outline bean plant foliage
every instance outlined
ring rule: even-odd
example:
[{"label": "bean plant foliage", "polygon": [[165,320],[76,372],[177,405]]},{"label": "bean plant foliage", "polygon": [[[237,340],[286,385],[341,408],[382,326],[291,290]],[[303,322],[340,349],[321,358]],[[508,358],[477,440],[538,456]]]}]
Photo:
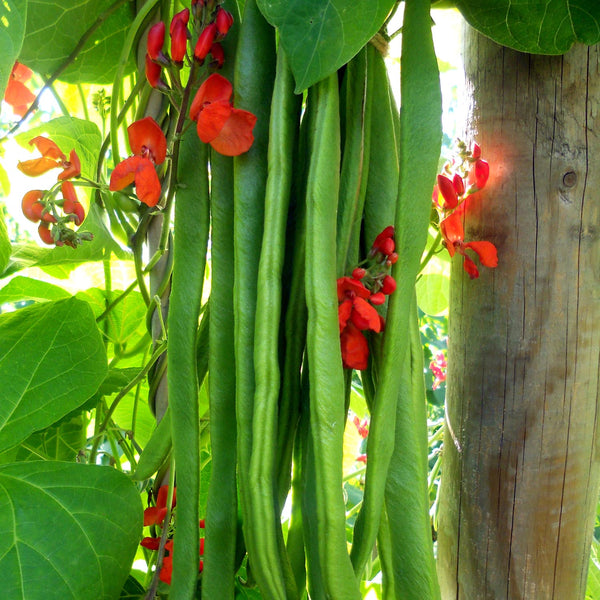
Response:
[{"label": "bean plant foliage", "polygon": [[[440,173],[441,96],[429,1],[165,0],[3,0],[0,11],[0,86],[4,89],[0,181],[5,197],[0,224],[0,498],[2,597],[7,599],[226,598],[438,598],[432,532],[437,484],[427,472],[438,473],[445,368],[445,322],[418,310],[441,314],[448,307],[442,283],[451,259],[473,280],[499,264],[495,246],[484,240],[465,240],[463,220],[473,202],[483,202],[490,167],[475,140],[460,141]],[[388,25],[402,9],[401,108],[396,105],[383,56],[393,33]],[[505,32],[484,25],[505,2],[487,2],[488,14],[460,2],[468,17],[502,42]],[[574,34],[589,42],[594,32],[574,27],[583,11],[572,11]],[[545,37],[524,26],[525,46]],[[441,252],[446,263],[430,268]]]}]

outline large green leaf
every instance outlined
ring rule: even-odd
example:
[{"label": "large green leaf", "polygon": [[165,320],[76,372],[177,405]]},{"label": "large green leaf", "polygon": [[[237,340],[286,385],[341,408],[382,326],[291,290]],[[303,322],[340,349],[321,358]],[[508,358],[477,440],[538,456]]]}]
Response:
[{"label": "large green leaf", "polygon": [[591,45],[600,41],[600,2],[593,0],[456,0],[457,7],[471,26],[500,44],[520,51],[538,54],[564,54],[576,41]]},{"label": "large green leaf", "polygon": [[[86,32],[108,8],[114,4],[116,0],[74,0],[67,2],[56,2],[56,0],[29,0],[25,36],[19,60],[34,70],[42,74],[50,74],[56,71],[66,60]],[[71,83],[95,83],[102,84],[111,83],[114,77],[127,32],[134,16],[134,3],[126,2],[96,29],[77,57],[60,76],[61,80]]]},{"label": "large green leaf", "polygon": [[396,1],[391,0],[257,0],[258,6],[269,23],[278,28],[282,45],[285,49],[296,81],[296,93],[301,91],[327,76],[349,61],[379,30]]},{"label": "large green leaf", "polygon": [[139,493],[127,477],[111,468],[73,463],[35,461],[0,466],[0,568],[2,572],[2,599],[7,600],[85,600],[117,599],[130,569],[142,531],[142,507]]},{"label": "large green leaf", "polygon": [[17,276],[9,281],[5,286],[0,289],[0,305],[9,302],[18,302],[30,300],[38,301],[56,300],[70,297],[70,294],[62,288],[53,284],[31,278],[21,276]]},{"label": "large green leaf", "polygon": [[99,387],[107,372],[106,351],[92,312],[86,302],[74,298],[38,304],[0,316],[0,387],[2,394],[0,405],[0,452],[20,443],[35,431],[48,427],[82,405]]},{"label": "large green leaf", "polygon": [[3,0],[0,3],[0,22],[2,25],[0,28],[0,93],[3,97],[13,65],[19,56],[25,31],[25,21],[27,13],[27,0]]},{"label": "large green leaf", "polygon": [[32,158],[39,156],[34,146],[29,145],[29,141],[37,136],[43,136],[51,138],[60,148],[67,157],[71,150],[75,149],[81,162],[82,175],[92,179],[96,179],[96,166],[99,152],[102,141],[100,132],[96,124],[92,122],[72,117],[63,116],[41,124],[37,127],[28,130],[15,138],[18,143],[33,152]]}]

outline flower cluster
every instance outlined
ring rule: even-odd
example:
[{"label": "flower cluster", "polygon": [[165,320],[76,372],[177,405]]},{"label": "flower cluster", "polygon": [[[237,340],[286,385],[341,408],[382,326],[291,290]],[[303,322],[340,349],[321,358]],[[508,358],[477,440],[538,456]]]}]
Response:
[{"label": "flower cluster", "polygon": [[458,146],[459,152],[457,161],[452,164],[445,164],[444,173],[437,175],[437,183],[434,187],[433,196],[433,203],[439,215],[439,228],[446,247],[451,257],[458,253],[463,256],[463,266],[471,279],[479,277],[479,271],[473,259],[467,254],[465,250],[471,250],[477,255],[482,265],[493,268],[497,266],[498,262],[496,247],[491,242],[485,241],[465,242],[463,220],[466,205],[464,201],[471,195],[479,191],[485,187],[489,176],[489,164],[481,158],[481,149],[476,143],[470,152],[464,143],[459,141]]},{"label": "flower cluster", "polygon": [[[167,513],[168,485],[162,485],[158,491],[155,506],[150,506],[144,510],[143,525],[151,527],[157,526],[164,527],[164,523]],[[167,553],[163,558],[159,576],[160,580],[167,584],[171,585],[172,575],[173,547],[174,542],[171,536],[165,543],[164,548]],[[139,544],[149,550],[158,551],[160,546],[160,537],[144,537]],[[200,538],[199,553],[201,557],[204,552],[204,539]],[[176,505],[176,488],[173,489],[172,510]],[[203,560],[199,559],[199,572],[203,571]],[[204,529],[204,520],[200,520],[199,524],[200,528]]]},{"label": "flower cluster", "polygon": [[434,390],[438,389],[442,383],[446,380],[446,375],[447,361],[446,357],[443,352],[438,352],[435,356],[434,360],[431,361],[429,367],[434,377],[434,381],[432,387],[433,391]]},{"label": "flower cluster", "polygon": [[25,84],[31,77],[33,73],[29,68],[19,62],[15,62],[10,74],[7,86],[4,95],[4,101],[12,107],[14,114],[23,117],[31,104],[35,100],[35,96]]},{"label": "flower cluster", "polygon": [[[38,176],[56,168],[62,169],[57,178],[59,182],[50,190],[29,190],[22,199],[22,211],[26,218],[35,223],[39,222],[38,231],[41,240],[48,245],[67,245],[74,248],[83,241],[93,239],[89,232],[76,232],[67,225],[72,223],[78,227],[85,218],[85,209],[79,200],[74,186],[70,179],[79,177],[81,173],[80,160],[75,150],[70,150],[69,160],[53,140],[42,136],[38,136],[29,141],[39,152],[41,157],[17,163],[18,169],[28,176]],[[60,190],[61,198],[55,198]]]},{"label": "flower cluster", "polygon": [[152,117],[146,117],[131,124],[128,128],[128,139],[132,155],[119,163],[111,173],[109,188],[112,191],[120,191],[134,182],[139,200],[149,206],[155,206],[159,201],[161,194],[161,184],[155,169],[155,165],[160,165],[165,161],[167,153],[167,143],[166,138],[161,128]]},{"label": "flower cluster", "polygon": [[[169,72],[171,84],[175,87],[180,87],[179,72],[186,59],[202,66],[209,55],[213,58],[208,66],[212,68],[219,68],[223,65],[225,57],[220,41],[225,37],[233,23],[233,16],[215,2],[194,1],[192,5],[192,30],[198,34],[192,57],[187,53],[188,41],[193,38],[188,27],[191,11],[187,8],[173,16],[169,30],[171,40],[169,56],[163,49],[166,33],[165,22],[157,23],[149,30],[146,59],[146,76],[150,85],[168,94],[172,89],[162,77],[163,68]],[[217,152],[229,156],[236,156],[248,151],[254,140],[252,132],[257,118],[250,112],[234,108],[230,100],[233,90],[230,82],[223,77],[214,73],[202,83],[194,98],[189,113],[190,118],[197,123],[197,132],[202,141],[211,145]]]},{"label": "flower cluster", "polygon": [[395,251],[394,228],[390,226],[377,236],[370,251],[367,268],[359,266],[353,270],[351,277],[345,276],[337,279],[338,314],[342,359],[344,368],[363,370],[367,368],[369,352],[367,340],[363,332],[368,330],[378,333],[383,330],[384,322],[375,307],[385,302],[385,296],[395,292],[396,282],[387,272],[390,266],[398,260]]}]

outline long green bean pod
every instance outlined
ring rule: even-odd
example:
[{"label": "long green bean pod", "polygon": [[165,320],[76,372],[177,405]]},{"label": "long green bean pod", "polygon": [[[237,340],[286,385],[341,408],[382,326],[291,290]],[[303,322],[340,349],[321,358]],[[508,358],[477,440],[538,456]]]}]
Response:
[{"label": "long green bean pod", "polygon": [[355,525],[352,560],[357,575],[362,572],[376,539],[383,505],[385,483],[395,442],[394,434],[397,402],[400,390],[398,375],[407,354],[409,317],[415,282],[426,241],[431,205],[431,184],[435,177],[441,142],[441,97],[438,72],[431,31],[430,4],[427,0],[407,0],[405,4],[402,43],[402,60],[401,81],[402,101],[400,119],[400,172],[397,207],[395,220],[396,246],[399,258],[392,272],[398,287],[390,299],[380,367],[367,446],[368,460],[363,504]]},{"label": "long green bean pod", "polygon": [[[207,499],[205,529],[204,568],[202,578],[202,597],[206,600],[216,599],[233,600],[235,592],[236,555],[238,523],[238,508],[236,462],[236,417],[235,394],[233,286],[234,282],[234,224],[233,159],[211,151],[210,156],[211,181],[210,198],[211,224],[211,287],[209,341],[209,398],[211,461],[211,475]],[[223,43],[227,57],[234,55],[238,28],[233,26]],[[229,0],[222,5],[239,21],[237,2]],[[226,61],[221,73],[229,79],[233,73],[233,61]]]},{"label": "long green bean pod", "polygon": [[287,568],[289,576],[285,577],[284,572],[287,559],[280,522],[280,508],[277,496],[276,463],[277,414],[280,383],[279,354],[279,326],[281,311],[281,279],[285,250],[285,234],[292,179],[292,161],[299,118],[300,97],[294,95],[294,80],[282,47],[278,51],[276,76],[271,107],[268,155],[268,174],[265,199],[265,223],[259,263],[254,352],[255,390],[253,420],[252,450],[249,473],[252,484],[248,491],[250,513],[245,529],[251,550],[252,571],[263,593],[274,599],[296,596],[289,563]]},{"label": "long green bean pod", "polygon": [[308,310],[307,341],[310,393],[310,443],[314,457],[318,552],[323,584],[328,598],[348,600],[360,597],[357,580],[352,570],[346,547],[345,512],[342,485],[343,432],[346,419],[344,382],[339,337],[337,306],[335,253],[336,249],[336,210],[339,191],[340,143],[339,118],[339,97],[337,75],[333,74],[315,85],[315,112],[313,140],[307,186],[306,282],[306,297]]},{"label": "long green bean pod", "polygon": [[385,488],[385,499],[387,514],[393,516],[389,521],[393,586],[397,597],[409,600],[437,600],[440,596],[433,553],[427,484],[428,465],[427,460],[427,437],[425,389],[423,373],[423,353],[418,323],[415,296],[411,305],[408,359],[403,366],[400,378],[401,386],[396,419],[395,446]]},{"label": "long green bean pod", "polygon": [[189,600],[195,594],[199,556],[199,518],[198,509],[200,480],[198,388],[197,374],[196,335],[201,302],[209,227],[207,149],[199,140],[194,130],[190,129],[181,141],[178,171],[182,180],[185,173],[186,187],[178,188],[175,213],[173,276],[168,319],[168,387],[173,447],[176,469],[177,499],[177,526],[174,538],[173,567],[174,576],[169,597],[179,600]]},{"label": "long green bean pod", "polygon": [[256,550],[256,542],[249,531],[250,507],[249,492],[254,483],[250,477],[250,466],[252,447],[252,424],[254,408],[255,379],[254,372],[254,346],[258,264],[263,232],[265,190],[267,177],[267,157],[269,134],[269,117],[275,70],[275,33],[257,8],[255,0],[246,0],[237,48],[234,80],[235,102],[237,107],[252,112],[258,118],[254,130],[254,143],[247,153],[234,158],[234,252],[235,268],[234,291],[237,444],[238,479],[245,539],[249,554],[250,565],[253,570],[253,554]]},{"label": "long green bean pod", "polygon": [[367,86],[368,61],[367,56],[369,48],[365,46],[347,66],[344,80],[345,90],[345,133],[344,137],[337,222],[337,277],[345,275],[350,268],[358,263],[360,232],[366,190],[369,159],[371,98],[373,93]]}]

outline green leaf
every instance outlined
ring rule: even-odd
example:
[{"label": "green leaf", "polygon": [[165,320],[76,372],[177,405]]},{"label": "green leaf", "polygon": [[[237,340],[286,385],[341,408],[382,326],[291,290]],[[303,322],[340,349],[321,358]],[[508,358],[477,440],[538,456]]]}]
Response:
[{"label": "green leaf", "polygon": [[[56,2],[56,0],[29,0],[25,36],[19,60],[34,70],[44,75],[54,73],[67,59],[86,32],[108,8],[114,4],[115,0],[74,0],[70,2]],[[112,83],[129,26],[134,19],[134,3],[126,2],[101,25],[92,35],[76,58],[60,76],[61,80],[70,83],[94,83],[101,84]],[[132,62],[129,71],[133,68]]]},{"label": "green leaf", "polygon": [[106,351],[91,310],[87,303],[74,298],[33,305],[14,312],[0,315],[0,388],[4,391],[0,407],[0,451],[17,445],[36,431],[46,428],[81,406],[93,395],[103,380],[107,371]]},{"label": "green leaf", "polygon": [[12,68],[20,53],[25,31],[25,21],[27,14],[27,0],[3,0],[0,4],[0,90],[3,97]]},{"label": "green leaf", "polygon": [[600,41],[600,4],[595,0],[492,0],[485,2],[479,0],[457,0],[456,5],[470,25],[499,44],[524,52],[555,55],[566,53],[575,42],[579,42],[590,45]]},{"label": "green leaf", "polygon": [[42,302],[50,300],[57,300],[70,297],[69,293],[61,287],[42,281],[22,276],[17,276],[7,283],[0,291],[0,305],[9,302],[17,302],[31,300],[38,302]]},{"label": "green leaf", "polygon": [[296,83],[296,94],[334,72],[356,55],[361,48],[378,32],[395,3],[395,0],[330,0],[326,2],[319,0],[257,0],[258,6],[269,23],[278,28],[281,42],[286,51]]},{"label": "green leaf", "polygon": [[139,494],[128,478],[112,468],[84,464],[38,461],[0,466],[0,568],[3,574],[2,593],[3,600],[78,600],[89,598],[110,600],[117,598],[129,573],[142,531],[142,506]]}]

